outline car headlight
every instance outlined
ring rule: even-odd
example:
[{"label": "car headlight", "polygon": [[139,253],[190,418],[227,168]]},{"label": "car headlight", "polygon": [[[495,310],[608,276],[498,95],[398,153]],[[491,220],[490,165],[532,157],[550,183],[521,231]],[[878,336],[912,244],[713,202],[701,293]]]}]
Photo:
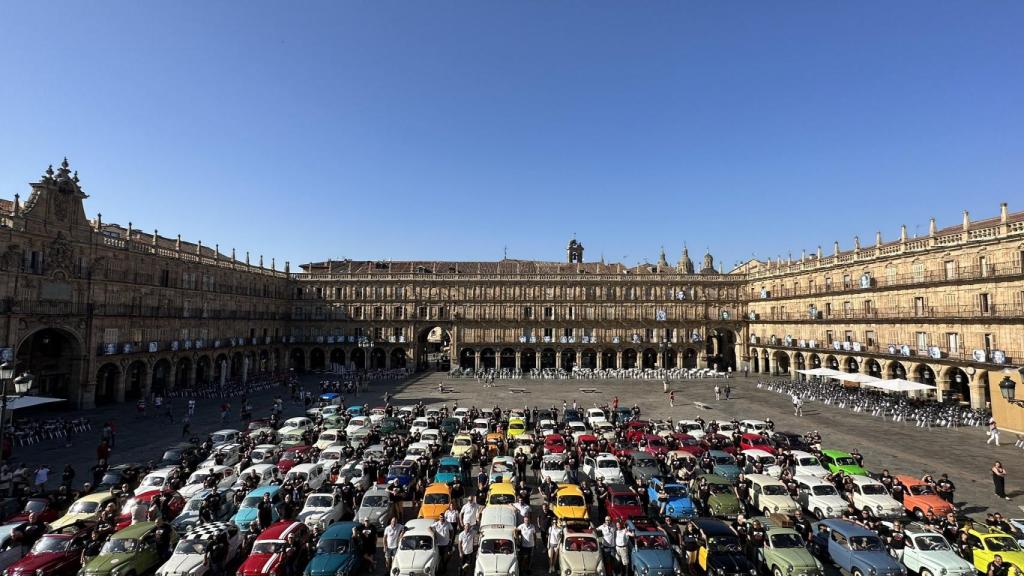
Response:
[{"label": "car headlight", "polygon": [[829,514],[833,513],[833,509],[831,506],[827,506],[826,509]]},{"label": "car headlight", "polygon": [[335,576],[348,576],[348,569],[346,568],[341,568],[336,571],[336,572]]},{"label": "car headlight", "polygon": [[397,576],[400,574],[400,570],[398,567],[394,567],[391,572],[391,573],[393,576]]},{"label": "car headlight", "polygon": [[948,573],[948,571],[944,566],[943,569],[942,567],[939,573],[944,575]]},{"label": "car headlight", "polygon": [[[35,575],[38,576],[45,576],[45,570],[41,568],[40,568],[35,571]],[[6,575],[6,570],[5,573]]]},{"label": "car headlight", "polygon": [[567,568],[564,573],[565,576],[571,576],[572,574],[572,570],[568,568]]},{"label": "car headlight", "polygon": [[778,512],[780,509],[779,505],[775,505],[773,510],[774,512]]},{"label": "car headlight", "polygon": [[870,567],[869,573],[871,576],[875,576],[877,574],[877,570],[873,567],[871,569]]},{"label": "car headlight", "polygon": [[883,506],[881,505],[877,505],[876,507],[877,511],[881,512],[883,510]]},{"label": "car headlight", "polygon": [[755,568],[751,568],[749,571],[749,572],[751,576],[755,576],[757,575],[757,571]]},{"label": "car headlight", "polygon": [[641,571],[643,575],[644,574],[648,574],[650,570],[648,566],[644,566]]}]

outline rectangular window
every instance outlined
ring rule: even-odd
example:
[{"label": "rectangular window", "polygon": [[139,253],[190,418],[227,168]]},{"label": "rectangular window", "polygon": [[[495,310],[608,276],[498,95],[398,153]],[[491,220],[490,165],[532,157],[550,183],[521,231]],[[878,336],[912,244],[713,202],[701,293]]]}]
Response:
[{"label": "rectangular window", "polygon": [[373,339],[376,340],[383,340],[383,328],[379,327],[377,327],[373,329]]},{"label": "rectangular window", "polygon": [[402,306],[395,306],[393,310],[393,317],[396,319],[404,319],[404,312],[405,308]]},{"label": "rectangular window", "polygon": [[675,332],[673,328],[668,328],[666,329],[665,330],[665,339],[670,342],[674,341]]},{"label": "rectangular window", "polygon": [[925,316],[925,302],[923,297],[914,297],[914,312],[915,316]]},{"label": "rectangular window", "polygon": [[568,318],[570,319],[574,319],[576,318],[575,313],[575,307],[569,305],[568,310]]},{"label": "rectangular window", "polygon": [[959,334],[957,333],[946,333],[946,342],[948,351],[951,355],[958,353],[960,349]]},{"label": "rectangular window", "polygon": [[873,304],[872,300],[865,300],[863,303],[863,309],[865,316],[871,316],[873,309]]},{"label": "rectangular window", "polygon": [[852,285],[851,278],[849,274],[844,274],[843,277],[843,287],[844,289],[848,289],[852,287]]},{"label": "rectangular window", "polygon": [[848,317],[852,316],[852,302],[848,301],[844,301],[843,303],[843,307],[844,317]]},{"label": "rectangular window", "polygon": [[374,306],[373,309],[373,318],[377,320],[383,319],[383,307],[379,306]]},{"label": "rectangular window", "polygon": [[833,342],[834,338],[833,337],[833,331],[827,329],[826,334],[826,344],[830,346]]},{"label": "rectangular window", "polygon": [[867,347],[874,347],[876,340],[876,336],[875,331],[871,330],[865,332],[865,337]]},{"label": "rectangular window", "polygon": [[552,338],[553,336],[553,329],[551,328],[544,328],[543,330],[543,334],[545,338]]},{"label": "rectangular window", "polygon": [[991,309],[990,302],[990,295],[987,293],[983,293],[979,295],[980,311],[982,314],[986,314],[990,313]]},{"label": "rectangular window", "polygon": [[846,330],[844,336],[845,341],[848,342],[853,342],[854,338],[854,332],[850,330]]},{"label": "rectangular window", "polygon": [[926,351],[928,347],[928,336],[927,332],[916,332],[916,336],[917,350],[922,351]]},{"label": "rectangular window", "polygon": [[957,262],[954,260],[949,260],[944,262],[945,278],[947,280],[955,280],[957,277],[958,268],[957,270]]},{"label": "rectangular window", "polygon": [[979,272],[980,276],[984,277],[988,276],[988,262],[986,256],[980,256],[978,260],[979,266]]},{"label": "rectangular window", "polygon": [[533,319],[533,310],[532,306],[526,306],[522,308],[522,317],[525,319]]},{"label": "rectangular window", "polygon": [[925,269],[923,263],[914,263],[912,266],[912,274],[914,282],[920,282],[924,280],[925,276]]},{"label": "rectangular window", "polygon": [[543,310],[545,320],[549,320],[554,318],[553,309],[552,307],[544,307],[544,312]]},{"label": "rectangular window", "polygon": [[650,342],[656,341],[655,340],[654,329],[646,329],[645,332],[645,341]]},{"label": "rectangular window", "polygon": [[983,348],[986,350],[992,350],[995,346],[994,339],[994,335],[990,333],[983,334]]},{"label": "rectangular window", "polygon": [[825,305],[825,316],[827,317],[831,317],[832,313],[832,304],[828,301]]},{"label": "rectangular window", "polygon": [[832,278],[830,277],[825,277],[824,282],[826,292],[827,291],[831,291],[832,285]]},{"label": "rectangular window", "polygon": [[418,309],[418,318],[421,319],[426,319],[428,316],[428,308],[425,306],[420,306]]},{"label": "rectangular window", "polygon": [[564,328],[563,331],[563,336],[567,338],[572,338],[574,333],[573,328]]}]

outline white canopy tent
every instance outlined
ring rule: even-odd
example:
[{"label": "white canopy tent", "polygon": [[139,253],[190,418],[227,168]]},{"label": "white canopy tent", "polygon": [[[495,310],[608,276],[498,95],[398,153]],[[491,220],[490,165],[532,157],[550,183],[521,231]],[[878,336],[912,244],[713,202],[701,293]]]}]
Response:
[{"label": "white canopy tent", "polygon": [[836,376],[845,381],[857,382],[866,385],[870,385],[875,382],[881,381],[881,379],[870,375],[859,373],[844,373],[843,376]]},{"label": "white canopy tent", "polygon": [[33,407],[39,405],[65,401],[64,399],[47,397],[29,396],[23,396],[9,399],[7,406],[7,411],[13,411],[19,409]]},{"label": "white canopy tent", "polygon": [[915,382],[902,379],[892,379],[888,380],[880,380],[873,382],[868,382],[864,384],[891,392],[906,392],[928,390],[935,390],[936,386],[923,383]]},{"label": "white canopy tent", "polygon": [[806,375],[813,376],[827,377],[841,379],[844,376],[848,374],[846,373],[828,368],[822,368],[817,368],[800,370],[796,371]]}]

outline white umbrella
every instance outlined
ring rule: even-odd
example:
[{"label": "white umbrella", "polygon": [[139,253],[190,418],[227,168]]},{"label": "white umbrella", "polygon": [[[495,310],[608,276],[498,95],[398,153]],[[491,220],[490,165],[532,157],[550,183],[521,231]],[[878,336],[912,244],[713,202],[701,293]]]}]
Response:
[{"label": "white umbrella", "polygon": [[903,392],[925,390],[935,390],[937,386],[928,384],[910,381],[903,379],[890,379],[882,381],[886,386],[886,388],[894,391]]},{"label": "white umbrella", "polygon": [[841,379],[846,381],[857,382],[862,384],[869,385],[874,382],[882,381],[881,379],[870,375],[859,373],[847,373],[842,376]]}]

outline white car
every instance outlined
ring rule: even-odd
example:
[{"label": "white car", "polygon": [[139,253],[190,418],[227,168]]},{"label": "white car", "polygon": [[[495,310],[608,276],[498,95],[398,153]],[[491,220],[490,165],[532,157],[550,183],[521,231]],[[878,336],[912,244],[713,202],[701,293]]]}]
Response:
[{"label": "white car", "polygon": [[601,408],[590,408],[585,411],[584,421],[592,428],[594,428],[596,421],[607,421],[607,414]]},{"label": "white car", "polygon": [[821,465],[819,460],[812,454],[802,451],[792,451],[791,454],[795,461],[794,471],[793,472],[795,476],[815,476],[821,478],[828,476],[829,472]]},{"label": "white car", "polygon": [[255,464],[240,472],[234,486],[236,490],[242,487],[245,478],[252,477],[256,477],[256,483],[255,487],[265,486],[270,484],[280,478],[280,471],[275,464]]},{"label": "white car", "polygon": [[237,443],[231,443],[218,446],[213,449],[211,454],[207,460],[212,462],[216,462],[218,455],[223,465],[232,466],[236,465],[241,461],[242,453],[241,445]]},{"label": "white car", "polygon": [[738,428],[730,422],[718,422],[718,429],[717,433],[731,439],[738,433]]},{"label": "white car", "polygon": [[971,563],[959,556],[947,540],[940,534],[925,528],[916,523],[912,523],[904,528],[905,546],[899,559],[907,569],[907,573],[922,575],[971,576],[975,573],[974,567]]},{"label": "white car", "polygon": [[514,527],[506,528],[489,528],[483,531],[481,535],[473,573],[477,576],[518,576],[519,572],[517,557],[516,533]]},{"label": "white car", "polygon": [[177,469],[177,467],[166,467],[154,471],[146,475],[141,481],[139,485],[134,491],[134,495],[138,495],[150,491],[160,489],[161,491],[167,483],[169,478]]},{"label": "white car", "polygon": [[442,444],[442,439],[440,430],[435,428],[429,428],[424,430],[420,434],[420,441],[434,445],[439,446]]},{"label": "white car", "polygon": [[602,555],[597,537],[591,532],[582,532],[568,529],[563,529],[562,540],[559,552],[559,563],[558,574],[586,574],[601,575],[605,574]]},{"label": "white car", "polygon": [[432,450],[432,445],[427,442],[414,442],[407,447],[405,454],[407,458],[412,457],[416,458],[423,457],[430,458]]},{"label": "white car", "polygon": [[568,478],[568,474],[565,468],[567,457],[566,453],[559,453],[557,454],[548,454],[542,457],[540,474],[542,479],[545,477],[549,478],[556,483],[562,483],[566,482]]},{"label": "white car", "polygon": [[323,450],[332,446],[341,444],[343,436],[343,432],[339,429],[328,429],[321,432],[317,440],[313,446],[319,450]]},{"label": "white car", "polygon": [[540,436],[544,437],[550,435],[555,434],[556,424],[553,420],[549,419],[541,419],[538,424],[537,428]]},{"label": "white car", "polygon": [[438,420],[441,418],[441,412],[440,408],[436,407],[430,407],[425,410],[425,415],[428,419],[431,418]]},{"label": "white car", "polygon": [[793,514],[799,509],[799,505],[792,499],[786,486],[779,480],[763,474],[753,474],[746,477],[751,484],[749,500],[749,504],[753,509],[761,512],[763,516],[768,517],[773,513],[788,514]]},{"label": "white car", "polygon": [[797,500],[802,507],[816,518],[820,519],[841,517],[847,506],[847,502],[839,493],[833,484],[824,480],[820,477],[807,475],[796,475],[793,479],[797,485],[798,493]]},{"label": "white car", "polygon": [[317,463],[305,463],[294,466],[290,469],[285,479],[295,481],[308,483],[311,490],[315,491],[320,489],[323,484],[328,481],[328,474],[323,464]]},{"label": "white car", "polygon": [[606,483],[620,483],[624,481],[622,472],[617,458],[613,455],[609,453],[601,453],[592,458],[588,456],[583,459],[583,463],[582,470],[585,475],[595,481],[602,477]]},{"label": "white car", "polygon": [[740,433],[759,434],[769,431],[769,427],[766,421],[749,419],[747,420],[743,420],[739,422],[739,429]]},{"label": "white car", "polygon": [[350,419],[344,430],[346,435],[351,435],[358,430],[369,427],[370,421],[368,416],[356,416]]},{"label": "white car", "polygon": [[694,420],[687,420],[685,419],[677,421],[676,426],[677,431],[698,439],[703,437],[705,433],[700,423]]},{"label": "white car", "polygon": [[307,496],[305,503],[297,518],[301,522],[311,529],[319,528],[324,529],[342,518],[345,506],[341,499],[329,493],[314,493]]},{"label": "white car", "polygon": [[485,418],[478,418],[473,420],[472,424],[471,431],[475,431],[483,435],[488,434],[491,430],[490,421]]},{"label": "white car", "polygon": [[570,421],[567,426],[569,433],[572,437],[574,441],[578,440],[579,436],[590,434],[590,432],[585,423],[581,421]]},{"label": "white car", "polygon": [[891,497],[885,486],[874,479],[864,476],[851,475],[854,486],[852,493],[852,502],[858,510],[867,511],[871,516],[886,519],[899,519],[905,515],[904,506]]},{"label": "white car", "polygon": [[367,491],[374,483],[374,479],[368,475],[362,462],[348,462],[340,470],[334,485],[351,484],[357,491]]},{"label": "white car", "polygon": [[409,428],[409,434],[415,436],[422,433],[426,429],[430,428],[430,424],[428,419],[424,417],[414,418]]},{"label": "white car", "polygon": [[262,444],[256,446],[250,453],[250,458],[253,464],[276,464],[280,458],[282,451],[279,446],[272,444]]},{"label": "white car", "polygon": [[610,422],[606,420],[598,420],[593,427],[593,434],[599,438],[603,438],[602,437],[611,442],[615,441],[617,436],[616,431],[616,427]]},{"label": "white car", "polygon": [[282,424],[281,428],[298,428],[303,430],[312,432],[315,426],[313,421],[309,418],[304,416],[299,416],[286,419]]},{"label": "white car", "polygon": [[536,441],[535,437],[530,433],[526,432],[514,437],[508,442],[513,451],[513,456],[523,454],[528,458],[532,456]]},{"label": "white car", "polygon": [[460,419],[460,421],[465,422],[469,418],[470,412],[469,408],[464,407],[460,407],[453,410],[452,417]]},{"label": "white car", "polygon": [[196,493],[204,488],[205,483],[210,476],[217,478],[216,488],[220,489],[224,489],[232,487],[236,480],[236,473],[234,468],[230,466],[218,465],[206,467],[201,467],[191,474],[185,486],[177,490],[183,498],[188,499]]},{"label": "white car", "polygon": [[239,442],[238,441],[241,435],[240,431],[233,429],[223,429],[215,432],[210,435],[214,447],[226,444]]},{"label": "white car", "polygon": [[777,478],[781,476],[782,469],[778,464],[775,456],[763,450],[757,449],[748,449],[741,452],[745,457],[748,462],[752,465],[754,461],[759,462],[763,467],[764,474]]},{"label": "white car", "polygon": [[344,459],[344,447],[336,445],[325,449],[319,455],[317,462],[322,463],[327,467],[333,466],[336,463],[338,463]]},{"label": "white car", "polygon": [[497,456],[492,460],[488,470],[489,482],[493,483],[498,481],[510,483],[516,485],[518,480],[517,468],[513,457],[507,456]]},{"label": "white car", "polygon": [[238,527],[229,522],[214,522],[196,526],[188,531],[178,542],[170,558],[156,570],[155,576],[202,576],[208,573],[210,567],[207,561],[207,552],[212,539],[219,538],[223,533],[228,543],[227,559],[229,563],[237,557],[240,551],[241,538]]},{"label": "white car", "polygon": [[292,446],[305,445],[305,429],[290,427],[286,427],[278,430],[277,432],[281,446]]},{"label": "white car", "polygon": [[400,538],[398,549],[393,559],[391,576],[420,576],[434,574],[439,564],[439,552],[432,531],[427,527],[419,527],[407,528]]}]

